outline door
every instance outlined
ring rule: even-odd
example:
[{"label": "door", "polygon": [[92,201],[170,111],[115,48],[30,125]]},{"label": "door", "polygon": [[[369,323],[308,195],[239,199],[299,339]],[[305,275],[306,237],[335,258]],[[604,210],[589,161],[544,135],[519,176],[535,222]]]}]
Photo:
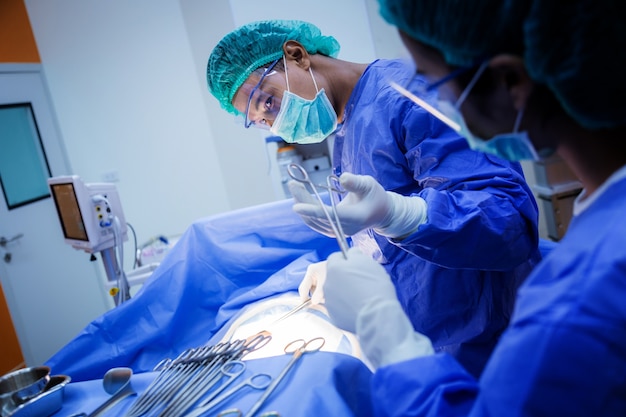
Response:
[{"label": "door", "polygon": [[0,339],[2,342],[0,345],[0,375],[4,375],[10,371],[25,367],[24,360],[14,327],[5,300],[2,286],[0,286]]},{"label": "door", "polygon": [[[106,311],[112,305],[105,294],[103,274],[86,253],[78,251],[65,244],[52,198],[47,195],[47,190],[39,188],[39,179],[32,179],[32,167],[23,172],[23,182],[16,181],[13,166],[13,195],[17,196],[13,202],[4,183],[0,197],[0,242],[5,243],[0,245],[0,281],[24,360],[27,366],[41,365],[69,341],[92,320]],[[63,147],[40,65],[18,65],[6,64],[0,66],[0,111],[17,105],[31,109],[37,133],[32,146],[39,149],[42,165],[41,169],[49,176],[72,174]],[[33,181],[37,182],[34,198],[19,195],[26,189],[32,188]],[[0,152],[15,152],[15,146],[8,146],[0,139]],[[5,111],[5,127],[8,119]]]}]

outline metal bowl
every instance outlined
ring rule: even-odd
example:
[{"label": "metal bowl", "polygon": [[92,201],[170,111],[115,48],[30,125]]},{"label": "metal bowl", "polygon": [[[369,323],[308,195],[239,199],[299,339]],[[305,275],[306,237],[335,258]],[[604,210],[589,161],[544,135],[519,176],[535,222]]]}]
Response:
[{"label": "metal bowl", "polygon": [[0,415],[4,416],[9,414],[12,410],[43,392],[50,379],[50,368],[47,366],[38,366],[18,370],[0,377]]},{"label": "metal bowl", "polygon": [[64,396],[64,388],[71,380],[70,376],[62,375],[52,375],[48,384],[42,393],[25,403],[20,405],[11,412],[7,417],[47,417],[52,415],[62,408]]}]

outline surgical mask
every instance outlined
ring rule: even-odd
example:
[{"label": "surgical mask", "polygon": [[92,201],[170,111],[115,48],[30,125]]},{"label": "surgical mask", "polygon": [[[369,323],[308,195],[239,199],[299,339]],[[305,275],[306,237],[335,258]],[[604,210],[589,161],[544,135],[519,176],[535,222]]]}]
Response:
[{"label": "surgical mask", "polygon": [[438,108],[460,127],[455,131],[466,139],[471,149],[495,155],[510,161],[533,160],[539,160],[539,157],[526,132],[518,132],[519,125],[523,116],[523,110],[519,111],[514,125],[513,132],[500,134],[494,136],[488,140],[484,140],[474,135],[467,126],[461,113],[457,107],[446,101],[442,101],[438,103]]},{"label": "surgical mask", "polygon": [[273,134],[280,137],[288,143],[309,144],[321,142],[337,128],[337,115],[324,90],[319,90],[312,72],[309,68],[317,93],[314,99],[308,100],[290,92],[287,71],[287,65],[285,65],[285,72],[287,83],[287,89],[284,93],[279,111],[270,129]]},{"label": "surgical mask", "polygon": [[460,110],[462,104],[488,64],[485,60],[457,101],[453,104],[445,100],[435,100],[434,103],[429,103],[395,83],[391,83],[393,87],[406,97],[410,99],[450,127],[466,139],[471,149],[495,155],[510,161],[533,160],[539,160],[539,157],[527,133],[518,131],[523,115],[523,110],[519,111],[512,132],[497,135],[487,140],[478,137],[472,133],[468,127]]}]

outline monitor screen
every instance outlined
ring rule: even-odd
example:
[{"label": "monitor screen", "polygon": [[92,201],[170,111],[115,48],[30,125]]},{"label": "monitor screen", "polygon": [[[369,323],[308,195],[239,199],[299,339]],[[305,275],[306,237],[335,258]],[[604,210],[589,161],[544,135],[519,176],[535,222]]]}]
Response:
[{"label": "monitor screen", "polygon": [[127,227],[116,188],[114,184],[100,183],[93,183],[85,184],[77,175],[52,177],[47,180],[54,200],[65,242],[75,248],[91,253],[97,252],[114,247],[127,239]]},{"label": "monitor screen", "polygon": [[72,239],[84,241],[88,241],[87,233],[82,215],[80,210],[77,196],[74,187],[74,183],[69,183],[51,184],[51,187],[62,227],[66,239]]}]

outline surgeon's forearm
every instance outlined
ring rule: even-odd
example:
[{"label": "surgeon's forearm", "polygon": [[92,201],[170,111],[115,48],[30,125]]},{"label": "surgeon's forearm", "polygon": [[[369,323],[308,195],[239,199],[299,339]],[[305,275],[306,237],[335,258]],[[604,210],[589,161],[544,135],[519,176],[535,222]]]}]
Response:
[{"label": "surgeon's forearm", "polygon": [[364,352],[375,368],[423,356],[432,355],[434,351],[430,339],[422,334],[415,332],[412,325],[397,299],[391,300],[374,299],[374,302],[368,303],[358,313],[356,325],[356,333]]}]

